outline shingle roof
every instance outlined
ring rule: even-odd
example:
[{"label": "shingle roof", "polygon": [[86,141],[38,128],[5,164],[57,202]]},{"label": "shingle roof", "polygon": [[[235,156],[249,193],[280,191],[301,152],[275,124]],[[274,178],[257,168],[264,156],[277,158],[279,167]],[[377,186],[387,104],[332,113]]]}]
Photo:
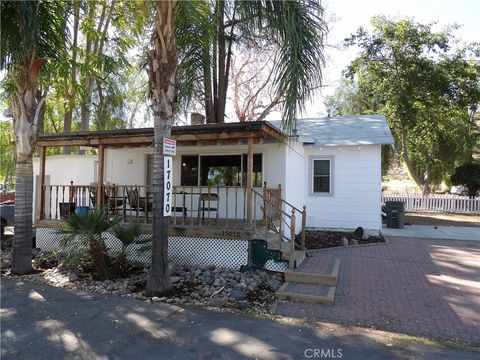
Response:
[{"label": "shingle roof", "polygon": [[[308,144],[315,146],[336,146],[359,145],[376,145],[393,144],[393,138],[384,115],[378,114],[372,115],[361,115],[315,118],[299,119],[297,122],[297,134],[299,141]],[[269,121],[275,127],[279,128],[281,123],[279,120]]]}]

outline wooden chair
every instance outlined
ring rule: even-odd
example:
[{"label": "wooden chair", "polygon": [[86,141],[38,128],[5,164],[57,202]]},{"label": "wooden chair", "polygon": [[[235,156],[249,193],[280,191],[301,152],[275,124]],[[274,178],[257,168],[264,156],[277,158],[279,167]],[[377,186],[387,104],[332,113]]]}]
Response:
[{"label": "wooden chair", "polygon": [[138,190],[135,186],[134,188],[128,188],[126,189],[128,201],[129,203],[130,209],[142,211],[145,209],[140,205],[140,199]]},{"label": "wooden chair", "polygon": [[146,210],[150,212],[153,208],[153,202],[149,202],[145,197],[140,197],[139,194],[138,188],[134,187],[133,189],[126,189],[128,201],[131,209],[140,211],[144,211]]},{"label": "wooden chair", "polygon": [[203,223],[205,216],[206,211],[210,216],[210,212],[216,212],[216,222],[218,221],[219,213],[218,215],[219,198],[218,194],[212,193],[204,193],[199,195],[198,213],[197,223],[200,224],[200,215]]}]

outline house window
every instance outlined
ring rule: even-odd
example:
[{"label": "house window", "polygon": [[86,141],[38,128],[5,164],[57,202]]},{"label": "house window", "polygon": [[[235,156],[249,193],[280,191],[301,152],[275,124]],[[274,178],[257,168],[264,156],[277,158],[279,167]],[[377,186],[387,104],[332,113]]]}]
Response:
[{"label": "house window", "polygon": [[198,163],[199,163],[197,154],[193,156],[182,156],[181,182],[181,186],[198,186],[198,168],[199,170]]},{"label": "house window", "polygon": [[331,194],[331,165],[332,163],[331,159],[314,159],[313,162],[313,193],[324,194]]},{"label": "house window", "polygon": [[221,156],[201,156],[201,167],[200,186],[237,186],[241,185],[241,180],[240,176],[241,172],[241,155],[225,155]]},{"label": "house window", "polygon": [[[246,186],[247,157],[244,153],[243,155],[217,155],[199,156],[195,155],[191,156],[182,156],[182,161],[181,184],[183,186]],[[254,154],[252,181],[252,186],[261,187],[263,178],[262,169],[262,154]]]}]

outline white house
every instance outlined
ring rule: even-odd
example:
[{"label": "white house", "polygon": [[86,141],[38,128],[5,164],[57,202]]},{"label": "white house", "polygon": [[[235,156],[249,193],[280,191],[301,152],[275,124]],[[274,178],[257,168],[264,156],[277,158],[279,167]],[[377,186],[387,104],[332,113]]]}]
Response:
[{"label": "white house", "polygon": [[[219,203],[215,207],[218,211],[202,215],[219,219],[239,218],[239,212],[244,220],[264,219],[268,201],[262,188],[265,181],[270,189],[280,186],[281,202],[275,202],[280,218],[296,212],[295,233],[301,232],[303,224],[308,228],[331,228],[352,229],[359,226],[376,231],[381,231],[381,145],[393,145],[393,138],[383,115],[359,115],[343,117],[300,119],[295,133],[287,135],[280,130],[280,121],[241,123],[211,124],[176,127],[172,128],[172,138],[177,139],[177,152],[173,159],[173,182],[176,187],[175,207],[185,209],[187,218],[200,217],[200,193],[215,192]],[[58,204],[61,200],[60,193],[73,182],[76,191],[93,183],[123,189],[123,212],[130,210],[125,189],[131,186],[145,187],[144,194],[148,199],[148,189],[152,182],[153,148],[153,128],[96,133],[62,134],[41,135],[39,142],[40,148],[50,146],[80,145],[100,148],[97,155],[60,155],[46,157],[42,168],[42,159],[34,159],[34,171],[36,175],[36,219],[58,219]],[[84,197],[83,205],[92,206]],[[249,159],[253,160],[252,168],[248,168]],[[290,231],[284,226],[282,233]]]}]

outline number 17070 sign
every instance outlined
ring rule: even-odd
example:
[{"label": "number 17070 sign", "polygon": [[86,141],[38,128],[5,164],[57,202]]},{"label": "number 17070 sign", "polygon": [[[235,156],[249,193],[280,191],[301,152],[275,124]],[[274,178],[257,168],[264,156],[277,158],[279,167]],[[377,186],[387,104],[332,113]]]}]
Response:
[{"label": "number 17070 sign", "polygon": [[171,216],[172,208],[173,186],[173,174],[172,157],[165,156],[164,159],[164,197],[163,212],[163,216]]}]

